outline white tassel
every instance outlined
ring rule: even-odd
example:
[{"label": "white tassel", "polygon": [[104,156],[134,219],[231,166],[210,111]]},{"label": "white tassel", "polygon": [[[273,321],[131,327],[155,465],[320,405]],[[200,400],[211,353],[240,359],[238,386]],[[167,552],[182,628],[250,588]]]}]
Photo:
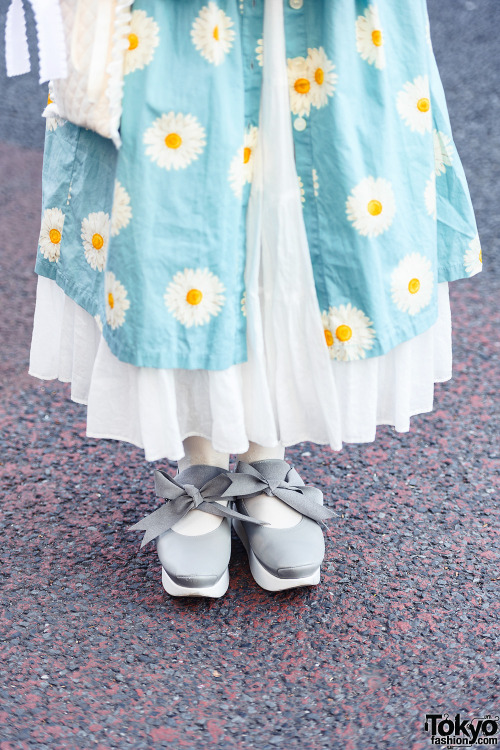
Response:
[{"label": "white tassel", "polygon": [[[67,77],[67,67],[66,44],[62,15],[59,0],[30,0],[34,13],[37,30],[39,61],[40,83],[55,79]],[[26,25],[25,14],[22,0],[12,0],[7,14],[5,35],[7,77],[20,75],[31,71],[29,51],[26,33]]]},{"label": "white tassel", "polygon": [[40,83],[55,79],[67,77],[67,59],[65,34],[62,15],[59,0],[30,0],[35,16],[38,39]]},{"label": "white tassel", "polygon": [[26,34],[26,23],[24,9],[22,0],[12,0],[7,13],[5,31],[5,44],[7,76],[10,77],[20,75],[30,71],[30,61],[28,44]]}]

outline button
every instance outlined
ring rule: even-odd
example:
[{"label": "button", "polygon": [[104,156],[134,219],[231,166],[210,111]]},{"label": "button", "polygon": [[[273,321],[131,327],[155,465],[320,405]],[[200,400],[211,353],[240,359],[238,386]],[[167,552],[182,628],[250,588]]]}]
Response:
[{"label": "button", "polygon": [[302,117],[297,117],[294,121],[293,125],[295,129],[296,130],[300,132],[306,129],[307,124],[306,120]]},{"label": "button", "polygon": [[292,9],[301,9],[303,6],[303,0],[289,0],[289,4]]}]

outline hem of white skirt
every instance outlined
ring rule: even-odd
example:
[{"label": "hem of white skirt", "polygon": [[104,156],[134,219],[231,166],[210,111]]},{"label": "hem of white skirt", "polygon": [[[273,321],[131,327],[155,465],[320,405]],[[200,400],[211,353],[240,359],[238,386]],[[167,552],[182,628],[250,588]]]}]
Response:
[{"label": "hem of white skirt", "polygon": [[[335,445],[317,437],[311,436],[298,436],[290,441],[283,442],[279,441],[273,444],[265,444],[261,447],[272,448],[280,445],[286,448],[308,442],[319,445],[329,446],[333,451],[340,452],[345,444],[368,444],[374,442],[377,436],[375,431],[372,437],[351,435],[343,438],[339,445]],[[409,421],[412,417],[433,412],[433,406],[421,406],[408,415],[408,426],[404,429],[398,428],[389,421],[384,419],[376,423],[375,427],[384,426],[390,427],[396,432],[403,434],[411,432]],[[126,442],[144,451],[144,445],[117,434],[102,433],[87,431],[86,436],[92,439],[107,439]],[[167,458],[163,453],[151,454],[146,457],[146,461],[153,462],[161,460],[179,461],[186,456],[184,452],[178,456],[172,455]],[[237,450],[228,450],[227,447],[213,444],[212,446],[217,452],[237,455],[245,453],[248,449],[249,445]],[[194,436],[203,438],[212,443],[212,438],[209,434],[198,432],[190,432],[181,436],[181,441]],[[71,398],[74,402],[81,403],[75,399]],[[249,441],[254,442],[251,437],[249,435]]]},{"label": "hem of white skirt", "polygon": [[[408,426],[404,429],[396,427],[388,417],[383,417],[376,422],[372,436],[351,434],[343,437],[341,443],[335,445],[317,437],[309,435],[298,436],[292,440],[284,442],[278,441],[271,444],[264,444],[263,447],[272,448],[279,446],[288,447],[307,442],[319,445],[328,445],[333,451],[340,452],[345,444],[368,444],[374,442],[377,436],[377,427],[382,426],[389,426],[396,432],[402,434],[410,432],[410,419],[421,414],[432,413],[434,406],[434,398],[431,404],[423,404],[417,407],[408,414]],[[144,450],[144,444],[132,440],[128,437],[118,433],[112,434],[108,432],[91,431],[86,429],[86,437],[93,439],[105,439],[125,442],[138,448]],[[150,454],[144,459],[149,462],[154,462],[162,460],[177,461],[181,460],[185,454],[173,455],[166,457],[162,451],[157,454]],[[227,446],[213,445],[214,450],[232,455],[244,454],[248,450],[249,444],[238,449],[227,450]],[[40,375],[29,369],[29,375],[41,380],[57,380],[62,383],[71,384],[71,380],[64,379],[56,375],[52,376]],[[198,431],[191,431],[182,435],[181,441],[193,436],[200,437],[212,443],[212,435]],[[448,375],[435,380],[434,383],[443,383],[453,379],[451,370]],[[72,402],[87,406],[88,402],[70,395]],[[250,435],[247,440],[253,441]]]}]

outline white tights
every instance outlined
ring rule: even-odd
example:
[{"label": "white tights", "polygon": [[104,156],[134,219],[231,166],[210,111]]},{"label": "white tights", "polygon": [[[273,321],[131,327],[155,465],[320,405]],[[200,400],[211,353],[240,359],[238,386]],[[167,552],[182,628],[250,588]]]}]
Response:
[{"label": "white tights", "polygon": [[[197,436],[192,436],[185,439],[183,443],[185,455],[178,463],[179,471],[181,471],[189,466],[197,464],[204,464],[218,466],[228,470],[229,466],[229,454],[216,451],[209,440],[205,438]],[[284,458],[285,450],[282,445],[270,448],[262,446],[256,443],[250,442],[248,451],[246,453],[237,455],[237,459],[250,463],[257,460],[272,458]]]},{"label": "white tights", "polygon": [[[295,525],[301,520],[302,516],[277,498],[270,497],[264,493],[253,498],[248,498],[245,503],[249,513],[255,517],[267,522],[277,528],[287,528]],[[202,464],[220,467],[224,469],[229,469],[229,454],[216,451],[208,439],[197,436],[190,436],[183,441],[185,453],[184,457],[178,461],[179,473],[191,465]],[[178,533],[191,536],[208,533],[218,527],[222,519],[197,510],[192,510],[172,528]],[[260,460],[273,458],[284,459],[285,453],[284,446],[280,445],[270,448],[251,442],[248,450],[243,454],[237,455],[237,459],[249,463]]]}]

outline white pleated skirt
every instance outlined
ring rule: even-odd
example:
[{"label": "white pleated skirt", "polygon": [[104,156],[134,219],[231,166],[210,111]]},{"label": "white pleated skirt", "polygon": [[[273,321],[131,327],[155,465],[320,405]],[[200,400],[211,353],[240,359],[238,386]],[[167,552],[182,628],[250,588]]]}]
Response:
[{"label": "white pleated skirt", "polygon": [[304,224],[298,178],[295,168],[288,93],[282,4],[266,2],[264,24],[264,65],[258,146],[255,153],[255,168],[247,214],[247,241],[245,274],[248,360],[224,370],[149,369],[120,361],[110,350],[94,317],[69,298],[56,282],[39,275],[28,373],[44,380],[58,379],[71,384],[71,400],[87,405],[87,436],[123,440],[144,449],[146,460],[178,460],[184,456],[183,439],[195,435],[206,437],[217,451],[235,454],[247,451],[250,441],[269,447],[308,441],[340,450],[344,443],[366,443],[376,439],[376,425],[389,424],[399,432],[409,432],[411,416],[433,410],[434,383],[449,380],[452,375],[451,321],[448,282],[438,283],[438,320],[427,331],[393,348],[385,355],[350,361],[331,360],[325,341]]}]

